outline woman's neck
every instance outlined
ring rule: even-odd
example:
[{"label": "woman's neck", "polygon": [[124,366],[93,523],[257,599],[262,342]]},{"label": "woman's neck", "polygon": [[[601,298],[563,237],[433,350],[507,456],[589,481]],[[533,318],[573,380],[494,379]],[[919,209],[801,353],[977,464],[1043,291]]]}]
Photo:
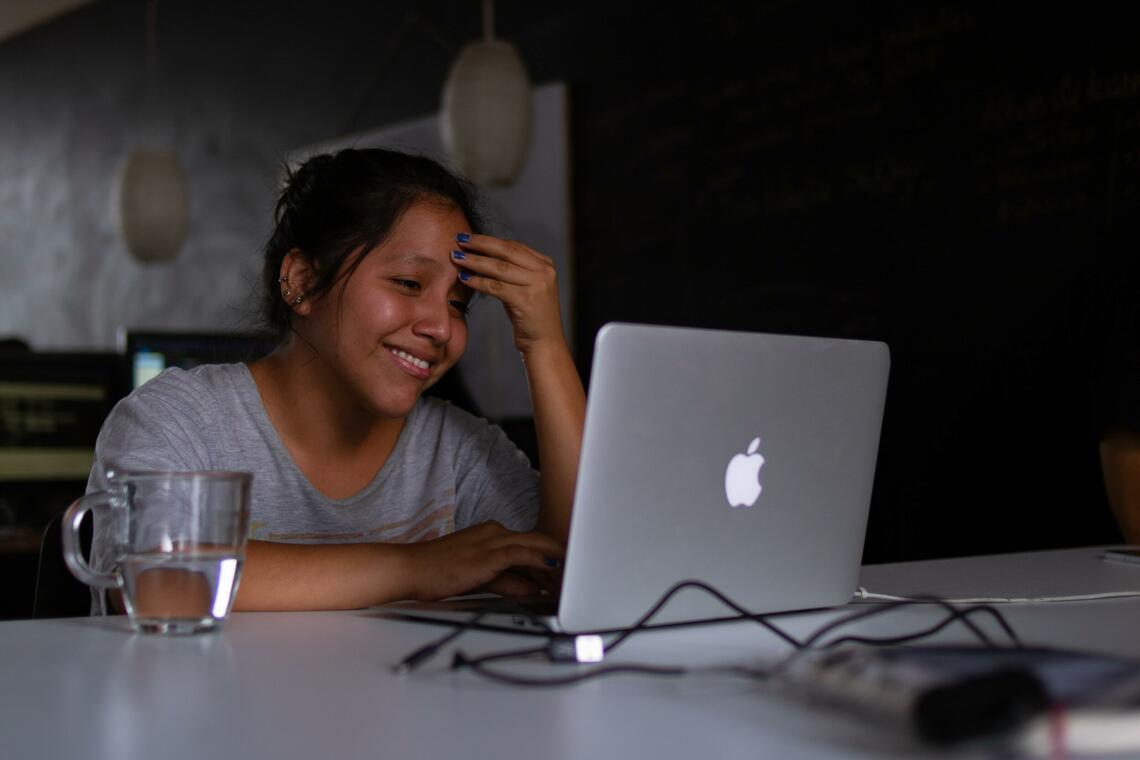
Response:
[{"label": "woman's neck", "polygon": [[385,461],[403,428],[404,419],[382,417],[365,408],[327,372],[323,364],[304,343],[292,336],[269,356],[250,364],[250,371],[271,422],[299,465],[324,466],[331,460],[341,463]]}]

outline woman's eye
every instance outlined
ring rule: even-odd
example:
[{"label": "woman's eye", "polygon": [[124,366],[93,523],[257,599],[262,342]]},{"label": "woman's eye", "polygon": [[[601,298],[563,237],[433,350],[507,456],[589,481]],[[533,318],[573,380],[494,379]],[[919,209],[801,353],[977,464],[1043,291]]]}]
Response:
[{"label": "woman's eye", "polygon": [[420,289],[420,285],[417,281],[398,278],[395,278],[393,281],[402,288],[412,291],[417,291]]},{"label": "woman's eye", "polygon": [[468,302],[456,300],[449,301],[449,306],[455,310],[460,316],[465,317],[469,314],[470,306]]}]

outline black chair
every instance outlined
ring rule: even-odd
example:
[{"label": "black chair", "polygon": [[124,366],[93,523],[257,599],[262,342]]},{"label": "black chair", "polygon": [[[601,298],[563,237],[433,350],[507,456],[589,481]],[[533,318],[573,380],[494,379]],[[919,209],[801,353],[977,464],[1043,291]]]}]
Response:
[{"label": "black chair", "polygon": [[[54,516],[45,529],[40,549],[32,614],[33,618],[80,617],[90,615],[91,597],[89,587],[75,578],[64,563],[61,538],[63,513]],[[84,556],[89,557],[92,540],[93,524],[91,513],[84,515],[80,530],[80,541]]]}]

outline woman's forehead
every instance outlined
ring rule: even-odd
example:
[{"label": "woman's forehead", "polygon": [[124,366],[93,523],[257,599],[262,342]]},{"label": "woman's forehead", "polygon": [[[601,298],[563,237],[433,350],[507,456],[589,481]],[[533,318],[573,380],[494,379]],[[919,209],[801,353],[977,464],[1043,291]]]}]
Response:
[{"label": "woman's forehead", "polygon": [[400,218],[385,241],[378,247],[386,257],[394,260],[417,256],[434,258],[439,257],[445,261],[450,259],[450,251],[454,248],[456,234],[469,231],[469,225],[463,214],[452,206],[420,202],[409,208]]},{"label": "woman's forehead", "polygon": [[[452,203],[439,200],[422,199],[412,203],[400,216],[393,228],[393,232],[444,229],[447,234],[453,235],[458,232],[468,231],[469,224],[463,213]],[[451,228],[458,226],[462,228],[452,231]]]}]

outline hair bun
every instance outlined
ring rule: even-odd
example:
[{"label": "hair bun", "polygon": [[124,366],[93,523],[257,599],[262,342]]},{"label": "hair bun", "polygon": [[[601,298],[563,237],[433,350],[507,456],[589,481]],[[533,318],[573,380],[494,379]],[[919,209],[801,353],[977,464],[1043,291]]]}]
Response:
[{"label": "hair bun", "polygon": [[302,208],[306,205],[306,200],[312,196],[319,183],[319,176],[325,168],[333,162],[333,156],[328,154],[318,154],[307,159],[295,169],[286,167],[285,187],[279,198],[275,208],[274,221],[279,222],[286,213]]}]

